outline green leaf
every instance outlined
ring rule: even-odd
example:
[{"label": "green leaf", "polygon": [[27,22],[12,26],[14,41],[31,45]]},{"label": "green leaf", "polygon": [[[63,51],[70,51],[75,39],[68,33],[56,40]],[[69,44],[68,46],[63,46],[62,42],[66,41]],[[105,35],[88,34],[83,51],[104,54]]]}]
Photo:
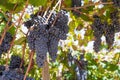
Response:
[{"label": "green leaf", "polygon": [[118,69],[118,66],[115,64],[109,64],[107,70],[112,71],[114,71]]},{"label": "green leaf", "polygon": [[64,4],[65,3],[67,7],[71,7],[71,3],[73,3],[71,1],[73,0],[64,0]]},{"label": "green leaf", "polygon": [[8,33],[9,31],[13,36],[15,33],[16,28],[13,26],[9,29]]},{"label": "green leaf", "polygon": [[2,13],[0,13],[0,17],[1,19],[4,18],[4,14]]},{"label": "green leaf", "polygon": [[41,6],[39,5],[43,6],[46,5],[47,1],[48,0],[29,0],[29,3],[33,5],[34,6]]},{"label": "green leaf", "polygon": [[82,13],[80,17],[84,20],[87,21],[91,21],[91,20],[88,15],[83,14]]},{"label": "green leaf", "polygon": [[16,45],[20,45],[24,42],[26,41],[26,37],[22,37],[17,40],[15,42]]},{"label": "green leaf", "polygon": [[24,0],[8,0],[9,3],[15,3],[13,4],[18,3],[22,3],[26,1]]},{"label": "green leaf", "polygon": [[0,0],[0,9],[1,7],[2,11],[4,11],[4,12],[13,10],[13,9],[17,2],[16,10],[15,8],[14,13],[16,12],[20,12],[20,11],[23,7],[25,3],[24,1],[23,3],[23,0],[22,1],[20,0],[21,1],[15,0],[3,0],[5,1]]}]

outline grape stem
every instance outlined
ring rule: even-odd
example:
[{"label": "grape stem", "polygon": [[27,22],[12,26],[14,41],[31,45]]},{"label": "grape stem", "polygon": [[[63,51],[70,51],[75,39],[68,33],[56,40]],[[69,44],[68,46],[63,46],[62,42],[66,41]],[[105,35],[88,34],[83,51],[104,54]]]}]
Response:
[{"label": "grape stem", "polygon": [[46,21],[45,24],[47,24],[49,19],[51,16],[53,12],[59,4],[60,4],[61,0],[59,0],[53,8]]},{"label": "grape stem", "polygon": [[44,13],[43,17],[45,17],[47,13],[47,12],[51,6],[54,1],[55,0],[52,0],[52,1],[48,7],[47,8],[45,12]]}]

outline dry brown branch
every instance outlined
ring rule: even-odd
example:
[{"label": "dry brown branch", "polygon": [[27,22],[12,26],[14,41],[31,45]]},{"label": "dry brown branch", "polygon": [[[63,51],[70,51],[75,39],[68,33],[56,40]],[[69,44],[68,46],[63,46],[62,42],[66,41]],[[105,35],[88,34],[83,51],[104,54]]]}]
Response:
[{"label": "dry brown branch", "polygon": [[24,77],[24,80],[26,80],[26,78],[30,69],[33,58],[34,54],[34,53],[33,49],[30,53],[31,56],[30,57],[29,66],[28,64],[27,70]]}]

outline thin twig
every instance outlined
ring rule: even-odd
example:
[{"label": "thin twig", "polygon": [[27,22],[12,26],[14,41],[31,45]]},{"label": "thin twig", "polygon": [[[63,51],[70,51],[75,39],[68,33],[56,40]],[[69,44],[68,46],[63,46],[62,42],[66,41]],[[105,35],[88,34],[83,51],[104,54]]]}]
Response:
[{"label": "thin twig", "polygon": [[63,8],[61,9],[71,10],[84,8],[96,5],[100,5],[101,4],[105,5],[109,4],[113,4],[113,2],[107,2],[103,3],[96,3],[83,6],[79,7],[67,8]]},{"label": "thin twig", "polygon": [[29,70],[31,66],[32,60],[34,55],[34,51],[31,51],[30,54],[31,54],[30,59],[30,61],[26,72],[24,78],[24,80],[26,80],[26,78],[28,74]]},{"label": "thin twig", "polygon": [[59,4],[61,1],[62,0],[60,0],[56,3],[55,7],[53,7],[52,11],[50,13],[45,23],[45,24],[49,22],[48,21],[51,16],[53,12]]},{"label": "thin twig", "polygon": [[48,7],[47,8],[45,12],[44,13],[43,17],[45,17],[49,9],[54,1],[55,0],[52,0],[52,1]]},{"label": "thin twig", "polygon": [[24,62],[24,58],[26,46],[26,42],[24,42],[22,49],[22,62],[21,60],[20,69],[22,67]]}]

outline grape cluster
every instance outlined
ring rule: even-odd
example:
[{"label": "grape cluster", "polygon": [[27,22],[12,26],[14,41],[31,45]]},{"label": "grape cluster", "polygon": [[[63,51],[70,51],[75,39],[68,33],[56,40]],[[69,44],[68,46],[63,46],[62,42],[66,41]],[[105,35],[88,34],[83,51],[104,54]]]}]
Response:
[{"label": "grape cluster", "polygon": [[[5,70],[5,72],[4,70],[0,76],[0,80],[23,80],[24,78],[24,74],[23,74],[17,70]],[[35,80],[33,78],[27,77],[26,80]]]},{"label": "grape cluster", "polygon": [[[0,66],[0,80],[23,80],[24,78],[24,74],[23,73],[25,72],[21,72],[20,70],[20,66],[22,59],[17,55],[13,55],[12,54],[11,59],[9,66],[9,70],[5,70],[5,66],[1,65]],[[26,80],[35,80],[33,78],[27,77]],[[21,69],[23,69],[24,66],[24,63],[23,66],[22,65]],[[25,70],[23,70],[21,70],[23,71]]]},{"label": "grape cluster", "polygon": [[66,11],[61,10],[61,11],[58,12],[54,11],[49,19],[47,23],[45,22],[49,16],[49,15],[51,12],[49,11],[46,15],[45,17],[42,17],[38,15],[36,16],[32,16],[30,20],[29,20],[24,23],[27,28],[30,29],[29,35],[27,37],[28,41],[28,45],[31,50],[35,50],[36,54],[36,62],[40,68],[41,67],[42,67],[44,63],[45,57],[46,59],[47,52],[49,52],[49,54],[52,60],[50,61],[55,61],[55,60],[57,56],[58,47],[58,43],[60,39],[65,40],[67,37],[68,29],[69,29],[67,24],[68,22],[68,17]]},{"label": "grape cluster", "polygon": [[93,21],[92,28],[94,32],[93,33],[94,37],[95,35],[94,48],[95,52],[98,52],[100,49],[101,42],[101,38],[104,32],[103,31],[103,25],[100,18],[98,17],[100,16],[94,15],[93,17],[94,19],[94,23]]},{"label": "grape cluster", "polygon": [[[22,60],[19,56],[15,55],[12,55],[11,58],[9,68],[12,69],[20,68],[20,65]],[[23,69],[23,66],[22,67]]]},{"label": "grape cluster", "polygon": [[[10,47],[10,42],[11,42],[13,38],[11,34],[8,32],[7,31],[2,42],[0,46],[0,56],[1,56],[3,52],[7,52]],[[0,38],[1,40],[1,35]]]},{"label": "grape cluster", "polygon": [[93,23],[92,26],[93,32],[94,30],[93,35],[95,36],[94,47],[95,52],[99,52],[101,43],[101,36],[104,35],[106,39],[106,42],[108,46],[108,48],[111,48],[114,42],[114,37],[116,32],[120,32],[120,24],[119,20],[118,11],[115,11],[110,14],[111,22],[109,25],[106,21],[102,22],[100,18],[96,15],[92,16],[95,18]]},{"label": "grape cluster", "polygon": [[[82,3],[81,4],[81,0],[72,0],[72,6],[70,7],[80,7]],[[75,10],[71,11],[74,12],[72,13],[78,16],[80,16],[80,12],[81,10],[80,9],[76,11]]]}]

